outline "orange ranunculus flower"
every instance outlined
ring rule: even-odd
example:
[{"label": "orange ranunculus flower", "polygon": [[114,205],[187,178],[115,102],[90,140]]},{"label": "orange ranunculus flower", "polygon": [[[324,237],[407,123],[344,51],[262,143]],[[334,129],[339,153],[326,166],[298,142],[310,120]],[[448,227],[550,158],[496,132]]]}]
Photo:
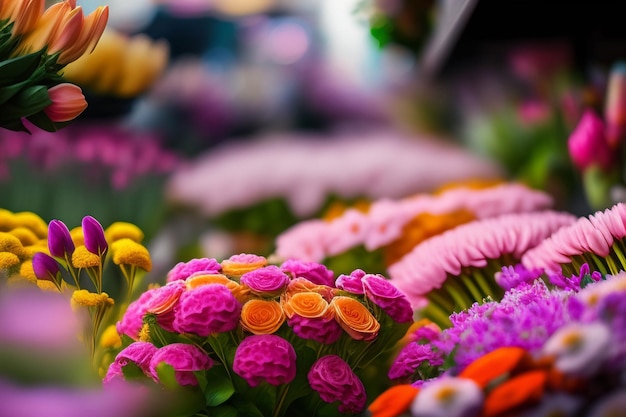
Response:
[{"label": "orange ranunculus flower", "polygon": [[297,293],[310,292],[314,292],[320,294],[325,300],[329,301],[333,298],[334,294],[334,289],[325,285],[319,285],[312,282],[305,278],[299,277],[291,280],[289,283],[285,292],[285,297],[287,300]]},{"label": "orange ranunculus flower", "polygon": [[331,315],[332,311],[329,307],[329,303],[318,293],[314,292],[299,292],[286,299],[283,304],[283,308],[288,318],[290,318],[295,314],[305,318],[319,318],[327,316],[330,310]]},{"label": "orange ranunculus flower", "polygon": [[337,296],[332,299],[330,305],[334,310],[336,320],[345,331],[355,340],[361,340],[370,341],[376,338],[380,329],[380,324],[367,308],[357,300],[353,298],[344,296]]},{"label": "orange ranunculus flower", "polygon": [[188,290],[190,290],[202,285],[215,284],[221,284],[227,287],[239,302],[244,303],[249,299],[251,295],[249,289],[224,275],[219,273],[213,274],[201,274],[189,277],[185,282]]},{"label": "orange ranunculus flower", "polygon": [[268,262],[266,258],[262,256],[250,254],[241,254],[237,255],[232,255],[229,259],[222,260],[221,264],[222,270],[226,275],[239,277],[246,273],[266,266]]},{"label": "orange ranunculus flower", "polygon": [[285,320],[285,315],[281,306],[277,301],[257,299],[252,299],[245,303],[242,308],[240,322],[244,329],[254,334],[272,334],[278,330]]}]

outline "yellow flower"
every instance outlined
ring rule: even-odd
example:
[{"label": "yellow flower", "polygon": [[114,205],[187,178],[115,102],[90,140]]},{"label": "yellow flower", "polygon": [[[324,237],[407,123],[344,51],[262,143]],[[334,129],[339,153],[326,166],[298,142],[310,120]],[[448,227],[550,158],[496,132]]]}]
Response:
[{"label": "yellow flower", "polygon": [[22,244],[18,238],[13,235],[9,233],[4,232],[0,232],[0,252],[9,252],[15,255],[20,259],[24,254],[24,249]]},{"label": "yellow flower", "polygon": [[377,337],[380,328],[380,324],[367,308],[357,300],[350,297],[342,296],[335,296],[330,304],[335,312],[335,318],[340,325],[353,339],[369,341]]},{"label": "yellow flower", "polygon": [[89,252],[85,246],[81,245],[82,246],[77,246],[72,256],[72,265],[76,268],[85,268],[96,267],[101,264],[101,258],[96,254]]},{"label": "yellow flower", "polygon": [[129,265],[141,268],[147,271],[151,271],[152,265],[150,255],[147,249],[142,245],[129,238],[124,238],[114,242],[111,246],[113,257],[113,262],[118,265]]},{"label": "yellow flower", "polygon": [[35,244],[24,246],[23,249],[24,256],[29,259],[33,257],[34,254],[38,252],[42,252],[48,254],[49,256],[49,251],[46,240],[38,240]]},{"label": "yellow flower", "polygon": [[146,91],[162,73],[166,66],[169,58],[169,46],[163,41],[154,41],[144,34],[139,34],[131,36],[117,32],[111,28],[107,28],[103,34],[98,45],[91,54],[85,55],[65,67],[64,76],[68,80],[98,93],[124,97],[134,97]]},{"label": "yellow flower", "polygon": [[144,342],[151,342],[150,331],[150,326],[148,323],[144,323],[146,324],[143,324],[138,336],[138,340]]},{"label": "yellow flower", "polygon": [[40,240],[35,233],[31,230],[25,227],[21,226],[13,229],[8,232],[13,235],[19,239],[23,246],[29,246],[36,243]]},{"label": "yellow flower", "polygon": [[41,217],[34,213],[26,211],[22,212],[14,213],[14,218],[16,223],[16,227],[25,227],[29,229],[40,239],[46,239],[48,232],[48,228],[47,224]]},{"label": "yellow flower", "polygon": [[11,252],[5,251],[0,251],[0,271],[3,270],[7,270],[19,264],[20,264],[20,260],[18,256]]},{"label": "yellow flower", "polygon": [[97,293],[92,293],[88,291],[83,289],[84,290],[75,290],[72,294],[71,303],[74,308],[79,306],[86,307],[91,307],[108,306],[114,304],[114,300],[108,296],[107,292]]},{"label": "yellow flower", "polygon": [[115,324],[111,324],[104,330],[100,338],[100,346],[104,348],[116,348],[114,349],[120,348],[122,344],[122,340],[117,331]]},{"label": "yellow flower", "polygon": [[37,282],[37,278],[33,269],[32,260],[29,259],[21,264],[20,267],[19,274],[30,282],[35,283]]},{"label": "yellow flower", "polygon": [[4,232],[8,232],[18,226],[15,218],[15,214],[8,210],[4,209],[0,209],[0,231]]},{"label": "yellow flower", "polygon": [[55,292],[59,292],[59,290],[56,285],[52,281],[42,280],[37,280],[37,285],[40,289],[44,291]]},{"label": "yellow flower", "polygon": [[271,334],[277,331],[285,321],[285,316],[280,304],[275,301],[269,300],[253,299],[245,303],[242,308],[240,321],[243,328],[248,331],[254,334]]},{"label": "yellow flower", "polygon": [[134,224],[126,222],[113,222],[105,231],[105,237],[107,241],[111,244],[119,240],[124,238],[128,238],[140,244],[144,237],[144,233],[139,227]]},{"label": "yellow flower", "polygon": [[70,235],[72,240],[76,247],[83,245],[84,245],[84,238],[83,231],[81,226],[73,227],[70,231]]}]

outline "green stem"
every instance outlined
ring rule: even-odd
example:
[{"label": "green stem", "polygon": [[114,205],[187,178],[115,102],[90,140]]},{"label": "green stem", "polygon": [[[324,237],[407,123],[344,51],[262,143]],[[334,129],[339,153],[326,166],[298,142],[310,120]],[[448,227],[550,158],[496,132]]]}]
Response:
[{"label": "green stem", "polygon": [[622,243],[618,241],[613,244],[612,248],[614,252],[617,256],[621,264],[621,268],[622,270],[626,269],[626,258],[623,252],[620,247]]},{"label": "green stem", "polygon": [[463,283],[470,293],[476,302],[482,302],[482,301],[484,297],[480,292],[472,278],[474,277],[472,276],[467,276],[463,281]]},{"label": "green stem", "polygon": [[428,305],[421,310],[420,314],[425,318],[430,320],[436,324],[442,329],[449,328],[451,324],[449,317],[449,313],[445,312],[441,307],[433,303],[429,303]]},{"label": "green stem", "polygon": [[467,297],[463,290],[455,278],[447,280],[443,285],[443,287],[454,300],[457,305],[459,310],[463,310],[468,308],[471,304],[471,301]]},{"label": "green stem", "polygon": [[273,417],[278,417],[284,415],[284,412],[282,412],[282,408],[289,389],[289,385],[287,384],[282,384],[279,390],[279,399],[277,405],[274,410]]}]

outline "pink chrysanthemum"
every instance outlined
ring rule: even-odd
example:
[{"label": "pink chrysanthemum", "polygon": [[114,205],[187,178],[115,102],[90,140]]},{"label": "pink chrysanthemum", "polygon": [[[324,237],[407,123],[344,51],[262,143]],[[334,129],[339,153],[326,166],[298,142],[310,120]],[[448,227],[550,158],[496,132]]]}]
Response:
[{"label": "pink chrysanthemum", "polygon": [[176,379],[179,384],[184,386],[186,385],[191,386],[198,385],[198,381],[194,373],[196,371],[209,370],[213,365],[213,361],[208,354],[194,345],[185,343],[173,343],[164,346],[155,351],[149,363],[149,370],[154,379],[158,380],[157,368],[161,363],[165,363],[173,367]]},{"label": "pink chrysanthemum", "polygon": [[221,270],[221,264],[212,258],[200,258],[198,259],[193,259],[187,262],[180,262],[173,267],[167,274],[167,282],[178,280],[184,280],[193,274],[198,272],[215,273],[219,273]]},{"label": "pink chrysanthemum", "polygon": [[[443,309],[442,313],[446,316],[458,309],[467,308],[475,301],[479,301],[488,296],[495,298],[501,297],[502,289],[496,286],[494,275],[502,267],[496,260],[505,265],[516,264],[525,252],[537,245],[559,228],[573,223],[577,217],[570,214],[552,211],[542,211],[533,213],[511,214],[465,224],[429,239],[420,244],[398,262],[389,267],[390,280],[398,289],[406,294],[415,309],[430,304],[435,305],[434,298],[439,298],[438,302]],[[441,288],[440,295],[434,291]]]},{"label": "pink chrysanthemum", "polygon": [[307,377],[311,388],[317,392],[322,400],[328,403],[340,402],[338,409],[342,413],[358,413],[362,412],[366,404],[366,394],[362,381],[354,373],[348,364],[340,357],[336,355],[327,355],[318,359],[313,365],[309,371]]},{"label": "pink chrysanthemum", "polygon": [[275,335],[263,334],[265,335],[254,335],[246,337],[238,346],[235,355],[233,366],[233,370],[240,376],[245,379],[252,388],[264,381],[272,385],[276,386],[289,383],[295,378],[296,372],[296,356],[295,349],[287,340]]},{"label": "pink chrysanthemum", "polygon": [[277,296],[286,288],[290,278],[278,267],[273,265],[269,265],[243,274],[240,279],[240,283],[245,285],[251,289],[253,293],[263,296]]},{"label": "pink chrysanthemum", "polygon": [[187,291],[182,294],[179,301],[179,306],[175,313],[173,324],[175,331],[183,333],[191,333],[206,337],[213,333],[227,332],[236,328],[239,322],[242,306],[226,286],[219,284],[207,284]]},{"label": "pink chrysanthemum", "polygon": [[294,313],[293,315],[286,320],[288,324],[296,335],[302,339],[313,340],[323,344],[331,344],[337,341],[343,333],[342,329],[335,319],[333,315],[317,317],[315,318],[306,318]]},{"label": "pink chrysanthemum", "polygon": [[588,217],[581,217],[575,223],[556,231],[547,239],[535,248],[527,252],[522,258],[523,265],[527,268],[542,268],[548,271],[562,272],[571,274],[577,272],[581,264],[588,263],[597,267],[603,274],[610,273],[616,274],[621,270],[626,269],[623,240],[626,235],[626,205],[619,203],[603,211],[599,211]]},{"label": "pink chrysanthemum", "polygon": [[117,377],[123,378],[123,368],[130,363],[134,363],[148,376],[153,376],[150,372],[150,363],[157,349],[154,345],[148,342],[134,342],[118,353],[113,363],[111,363],[103,380],[103,383],[107,384]]},{"label": "pink chrysanthemum", "polygon": [[315,262],[311,262],[294,259],[289,259],[281,264],[280,268],[286,273],[291,274],[292,278],[303,277],[317,285],[325,285],[330,287],[334,287],[334,272],[328,269],[325,265]]}]

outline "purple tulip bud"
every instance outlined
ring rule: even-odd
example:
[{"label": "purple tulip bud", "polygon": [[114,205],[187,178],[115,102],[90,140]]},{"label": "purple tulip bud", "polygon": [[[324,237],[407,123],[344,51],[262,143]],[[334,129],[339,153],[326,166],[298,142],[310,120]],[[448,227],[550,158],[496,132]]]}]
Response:
[{"label": "purple tulip bud", "polygon": [[32,264],[35,275],[38,279],[56,282],[57,275],[60,271],[59,265],[55,259],[48,255],[42,252],[38,252],[34,254],[32,260]]},{"label": "purple tulip bud", "polygon": [[108,245],[104,234],[104,230],[101,224],[96,219],[91,216],[85,216],[82,221],[82,227],[84,238],[84,242],[85,246],[89,252],[100,255],[105,254],[108,249]]},{"label": "purple tulip bud", "polygon": [[75,246],[67,226],[62,221],[54,219],[50,222],[48,228],[48,245],[49,251],[52,256],[59,257],[71,256],[75,249]]}]

